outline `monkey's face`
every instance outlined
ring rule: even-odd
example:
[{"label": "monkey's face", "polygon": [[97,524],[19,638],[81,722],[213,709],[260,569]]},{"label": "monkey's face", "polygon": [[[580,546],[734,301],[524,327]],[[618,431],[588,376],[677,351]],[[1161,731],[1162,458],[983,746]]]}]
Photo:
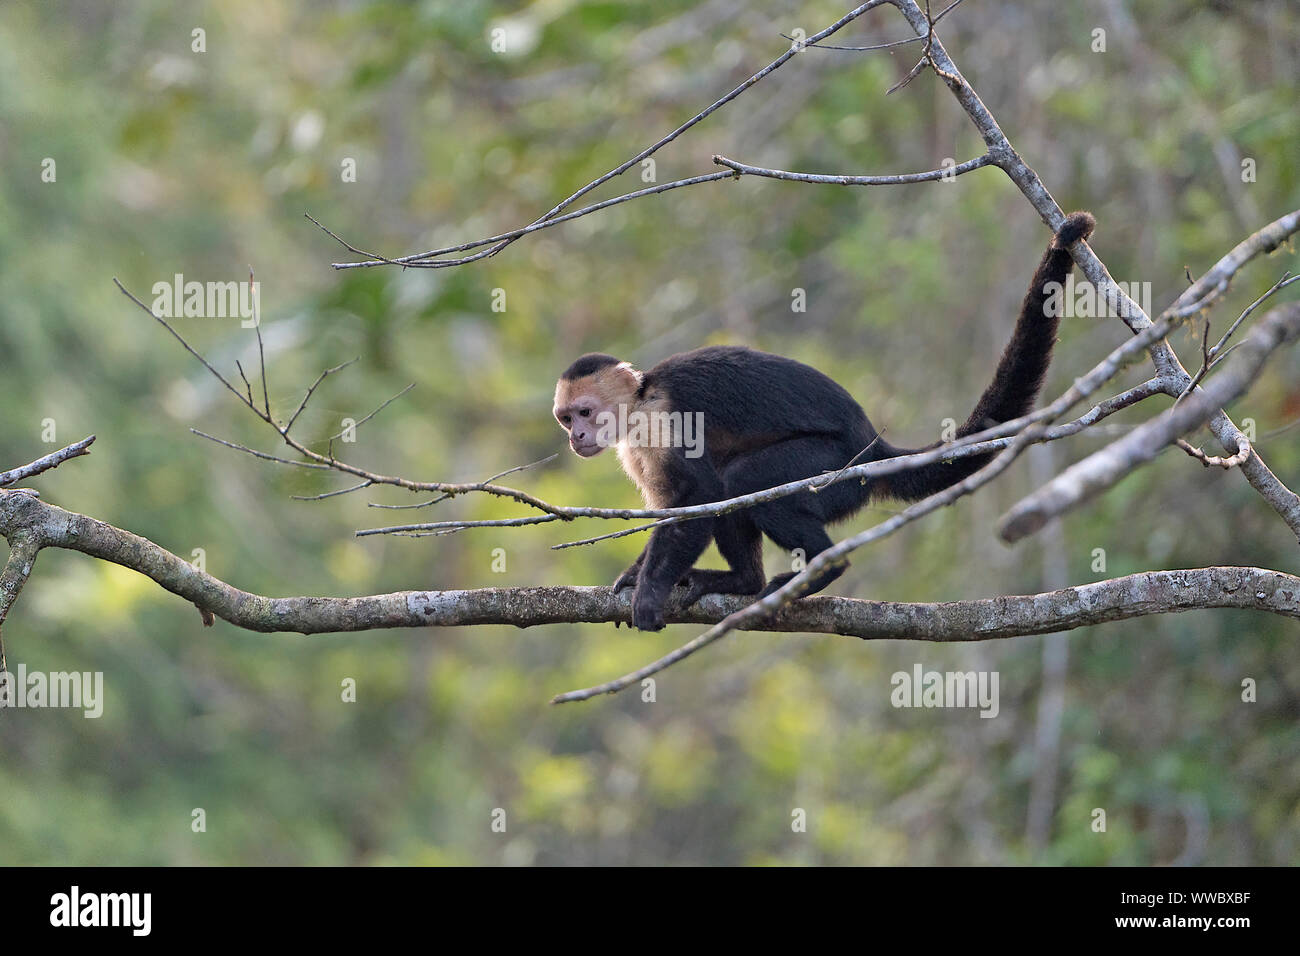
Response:
[{"label": "monkey's face", "polygon": [[579,456],[585,458],[593,457],[620,440],[620,406],[627,406],[634,400],[640,379],[628,365],[604,368],[594,374],[571,380],[562,379],[557,383],[553,411],[554,417],[567,434],[570,447]]},{"label": "monkey's face", "polygon": [[606,431],[600,425],[609,420],[601,413],[608,412],[594,395],[580,395],[563,406],[557,405],[554,411],[555,417],[567,434],[570,447],[579,456],[585,458],[593,457],[605,449]]}]

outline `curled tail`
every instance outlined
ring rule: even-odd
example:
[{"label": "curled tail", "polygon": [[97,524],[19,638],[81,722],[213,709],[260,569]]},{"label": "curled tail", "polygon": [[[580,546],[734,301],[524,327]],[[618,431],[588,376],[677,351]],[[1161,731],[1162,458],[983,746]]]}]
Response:
[{"label": "curled tail", "polygon": [[[1041,389],[1056,338],[1060,315],[1047,308],[1050,283],[1064,283],[1074,263],[1068,248],[1076,241],[1089,237],[1096,225],[1092,214],[1082,210],[1068,215],[1046,250],[1026,292],[1013,335],[1005,349],[992,380],[966,422],[957,429],[957,438],[971,435],[1002,422],[1018,418],[1032,410]],[[876,491],[884,496],[914,501],[943,490],[968,476],[992,460],[992,454],[960,458],[949,463],[939,462],[883,477]],[[929,449],[897,449],[881,440],[879,458],[889,458]]]}]

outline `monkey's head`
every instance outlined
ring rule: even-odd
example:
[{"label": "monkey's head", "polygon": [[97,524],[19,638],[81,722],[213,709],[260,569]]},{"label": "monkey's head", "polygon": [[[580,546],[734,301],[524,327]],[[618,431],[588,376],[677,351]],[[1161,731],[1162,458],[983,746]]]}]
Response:
[{"label": "monkey's head", "polygon": [[593,457],[622,439],[627,415],[620,415],[620,406],[634,406],[641,383],[641,374],[628,363],[606,354],[590,352],[576,360],[561,376],[557,384],[554,401],[553,414],[567,434],[571,449],[578,455],[585,458]]}]

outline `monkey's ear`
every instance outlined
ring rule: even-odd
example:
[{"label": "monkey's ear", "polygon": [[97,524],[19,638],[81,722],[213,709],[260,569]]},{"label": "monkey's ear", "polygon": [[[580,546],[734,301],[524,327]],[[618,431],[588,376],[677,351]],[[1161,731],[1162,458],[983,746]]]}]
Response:
[{"label": "monkey's ear", "polygon": [[643,373],[635,368],[628,361],[621,361],[615,367],[615,373],[622,376],[629,376],[635,383],[635,387],[639,389],[643,380]]}]

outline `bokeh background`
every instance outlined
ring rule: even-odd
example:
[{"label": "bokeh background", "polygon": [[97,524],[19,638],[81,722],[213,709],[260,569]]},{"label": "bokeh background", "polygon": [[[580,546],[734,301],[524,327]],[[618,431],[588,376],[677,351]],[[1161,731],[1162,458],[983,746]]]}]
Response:
[{"label": "bokeh background", "polygon": [[[553,377],[579,352],[609,350],[642,365],[704,343],[750,344],[817,364],[844,384],[897,444],[935,440],[944,418],[962,419],[989,376],[1048,230],[1002,174],[986,169],[949,184],[858,190],[746,179],[673,192],[531,236],[489,261],[447,271],[331,270],[347,252],[302,217],[308,212],[360,246],[399,255],[517,227],[657,138],[779,54],[794,28],[812,34],[848,10],[848,3],[717,0],[478,2],[227,0],[217,2],[16,2],[0,4],[0,465],[13,466],[48,452],[41,423],[54,420],[57,446],[96,433],[94,453],[38,479],[45,499],[144,535],[186,558],[202,547],[209,572],[255,593],[351,595],[410,588],[608,583],[638,550],[636,538],[554,553],[551,544],[614,529],[595,522],[413,540],[352,535],[395,518],[366,504],[413,501],[393,490],[303,502],[346,481],[256,461],[192,436],[191,426],[272,451],[268,433],[110,282],[115,275],[141,296],[169,278],[260,281],[272,403],[284,417],[321,368],[361,357],[324,387],[298,431],[322,440],[412,381],[416,387],[341,447],[359,465],[418,478],[473,481],[563,449],[549,411]],[[1245,612],[1202,612],[960,648],[811,636],[738,634],[660,677],[655,704],[635,693],[556,709],[547,698],[644,664],[700,630],[680,625],[651,636],[605,626],[451,629],[308,637],[201,628],[196,610],[133,573],[75,554],[45,551],[4,632],[11,667],[104,672],[104,717],[57,710],[0,712],[0,864],[714,864],[1292,864],[1300,857],[1300,667],[1295,623]],[[1245,235],[1300,204],[1300,11],[1287,2],[968,0],[941,25],[949,52],[1063,206],[1097,213],[1095,247],[1119,280],[1149,281],[1157,310]],[[923,602],[1025,592],[1142,570],[1238,563],[1297,571],[1296,540],[1238,474],[1204,470],[1175,450],[1054,528],[1013,549],[994,539],[997,515],[1051,472],[1099,447],[1101,430],[1029,455],[995,486],[861,553],[832,593]],[[976,132],[931,73],[886,98],[917,50],[808,53],[657,155],[658,182],[711,171],[715,151],[759,165],[839,173],[913,172],[980,153]],[[1256,422],[1260,450],[1284,481],[1299,483],[1300,352],[1282,353],[1232,414]],[[890,707],[891,673],[924,667],[1001,673],[1001,715]],[[633,506],[639,500],[610,455],[584,464],[567,454],[512,481],[558,503]],[[1117,319],[1067,321],[1047,389],[1054,395],[1128,335]],[[236,320],[187,319],[178,325],[224,371],[255,367],[256,344]],[[1250,265],[1215,316],[1215,334],[1298,259],[1293,248]],[[889,7],[840,32],[837,42],[868,45],[908,35]],[[479,497],[441,504],[438,516],[509,517],[523,509]],[[643,185],[635,170],[592,196],[605,198]],[[1187,331],[1173,341],[1190,365],[1200,345]],[[792,289],[807,290],[807,313],[791,312]],[[1241,702],[1242,679],[1258,682],[1258,702]],[[791,832],[793,809],[808,811],[808,832]],[[357,703],[340,701],[344,679],[357,680]],[[491,832],[493,809],[507,811],[507,833]],[[1108,811],[1106,834],[1090,829],[1096,807]],[[357,161],[357,183],[340,181],[345,158]],[[191,832],[191,810],[202,807],[208,831]],[[57,182],[41,181],[43,159],[56,160]],[[887,517],[881,506],[840,532]],[[1168,406],[1160,398],[1119,424]]]}]

